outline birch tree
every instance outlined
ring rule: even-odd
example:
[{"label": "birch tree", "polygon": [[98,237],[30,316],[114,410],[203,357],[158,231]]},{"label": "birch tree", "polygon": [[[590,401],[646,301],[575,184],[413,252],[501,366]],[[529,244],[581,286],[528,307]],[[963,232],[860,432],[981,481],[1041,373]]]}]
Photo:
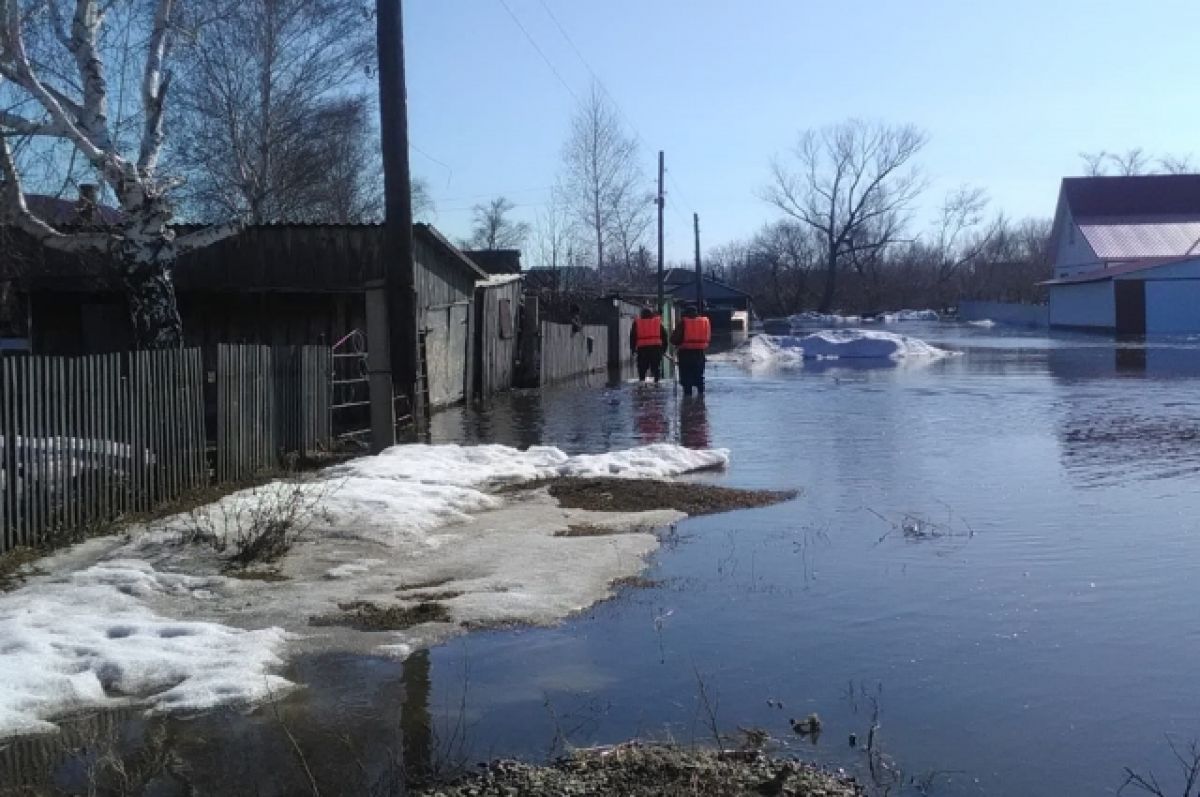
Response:
[{"label": "birch tree", "polygon": [[[159,171],[165,137],[164,120],[172,73],[170,69],[180,10],[173,0],[0,0],[0,92],[12,101],[0,106],[0,223],[14,227],[42,245],[63,252],[104,256],[114,266],[113,275],[126,294],[135,343],[142,348],[180,347],[183,334],[172,282],[172,268],[178,256],[237,232],[241,223],[235,220],[177,237],[169,225],[173,215],[172,191],[180,181]],[[115,197],[120,216],[115,222],[81,230],[31,211],[16,150],[22,141],[48,141],[70,160],[82,162],[98,182]],[[105,19],[118,4],[129,9],[140,28],[121,57],[136,59],[140,74],[135,135],[119,135],[109,117],[114,103],[109,78],[113,49],[105,47]]]},{"label": "birch tree", "polygon": [[818,236],[823,250],[825,281],[819,311],[832,311],[839,272],[858,256],[882,249],[894,241],[924,184],[912,161],[928,141],[925,134],[912,125],[892,126],[854,119],[831,127],[803,132],[789,162],[777,157],[772,164],[771,179],[762,196],[790,217],[810,227]]},{"label": "birch tree", "polygon": [[[176,106],[171,118],[176,134],[170,156],[188,180],[186,197],[203,218],[243,212],[252,223],[283,221],[359,221],[380,211],[364,200],[382,198],[371,182],[381,171],[377,148],[363,145],[373,134],[364,94],[353,87],[374,62],[374,28],[363,0],[206,0],[212,16],[182,43]],[[334,195],[341,198],[331,209],[329,199]]]},{"label": "birch tree", "polygon": [[563,196],[574,218],[592,241],[596,254],[595,267],[606,266],[606,252],[612,243],[620,247],[623,257],[630,257],[642,242],[637,238],[648,230],[650,209],[649,196],[638,188],[644,177],[638,162],[638,146],[636,140],[624,133],[618,113],[598,84],[593,84],[590,94],[583,100],[572,119],[569,135],[563,150]]}]

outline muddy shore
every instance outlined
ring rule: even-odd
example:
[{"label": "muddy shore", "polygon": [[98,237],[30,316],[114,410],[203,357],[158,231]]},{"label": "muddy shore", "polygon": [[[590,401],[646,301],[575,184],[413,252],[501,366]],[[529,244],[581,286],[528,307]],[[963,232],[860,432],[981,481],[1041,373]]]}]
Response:
[{"label": "muddy shore", "polygon": [[501,797],[509,795],[548,797],[563,795],[615,795],[638,797],[683,794],[705,797],[726,797],[774,795],[781,797],[858,797],[865,793],[853,779],[795,760],[771,757],[757,752],[692,750],[675,746],[632,744],[578,751],[544,767],[509,760],[497,761],[483,766],[480,772],[448,784],[427,787],[414,793],[426,797]]}]

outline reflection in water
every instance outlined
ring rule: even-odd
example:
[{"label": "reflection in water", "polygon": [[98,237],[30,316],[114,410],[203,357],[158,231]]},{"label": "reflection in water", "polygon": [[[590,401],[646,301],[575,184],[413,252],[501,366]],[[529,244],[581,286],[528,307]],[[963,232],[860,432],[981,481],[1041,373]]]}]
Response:
[{"label": "reflection in water", "polygon": [[664,403],[667,392],[657,385],[639,384],[632,391],[631,405],[634,418],[634,426],[639,443],[648,444],[663,442],[669,438],[670,428],[665,411]]},{"label": "reflection in water", "polygon": [[1049,369],[1059,386],[1057,435],[1064,469],[1090,487],[1120,484],[1128,480],[1147,481],[1200,472],[1200,421],[1197,417],[1197,403],[1181,396],[1179,380],[1200,376],[1200,358],[1195,350],[1175,345],[1136,344],[1125,340],[1108,349],[1098,348],[1052,350],[1048,358]]},{"label": "reflection in water", "polygon": [[431,670],[429,651],[418,651],[400,664],[393,659],[341,655],[312,657],[297,662],[292,676],[306,687],[248,714],[229,708],[195,716],[147,717],[137,709],[100,712],[61,722],[60,733],[24,738],[0,745],[0,794],[52,793],[288,795],[306,793],[339,794],[402,794],[406,784],[460,763],[445,760],[464,740],[452,737],[443,750],[436,744],[430,708]]},{"label": "reflection in water", "polygon": [[680,407],[680,443],[685,447],[697,449],[706,449],[711,447],[711,438],[708,413],[704,395],[693,397],[687,397],[682,400]]},{"label": "reflection in water", "polygon": [[433,773],[432,724],[429,707],[429,698],[431,686],[429,651],[421,650],[410,655],[405,661],[403,667],[403,678],[405,687],[404,720],[402,724],[403,738],[403,759],[406,773],[410,775],[424,775]]}]

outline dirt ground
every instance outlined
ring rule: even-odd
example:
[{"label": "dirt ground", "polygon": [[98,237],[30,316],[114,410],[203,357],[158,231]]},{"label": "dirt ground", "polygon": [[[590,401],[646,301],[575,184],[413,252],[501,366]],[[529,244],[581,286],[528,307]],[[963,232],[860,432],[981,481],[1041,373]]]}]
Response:
[{"label": "dirt ground", "polygon": [[446,785],[428,787],[415,793],[428,797],[487,797],[505,795],[544,797],[563,795],[620,795],[624,797],[657,797],[661,795],[693,795],[709,797],[778,795],[782,797],[858,797],[865,793],[853,780],[798,761],[776,758],[753,752],[720,752],[682,749],[677,747],[634,744],[577,752],[548,766],[540,767],[513,761],[500,761],[487,765],[480,773]]},{"label": "dirt ground", "polygon": [[794,498],[798,493],[794,491],[747,490],[697,483],[634,479],[602,478],[588,479],[571,478],[543,481],[523,488],[546,487],[563,508],[605,512],[638,512],[651,510],[670,509],[694,516],[773,505]]}]

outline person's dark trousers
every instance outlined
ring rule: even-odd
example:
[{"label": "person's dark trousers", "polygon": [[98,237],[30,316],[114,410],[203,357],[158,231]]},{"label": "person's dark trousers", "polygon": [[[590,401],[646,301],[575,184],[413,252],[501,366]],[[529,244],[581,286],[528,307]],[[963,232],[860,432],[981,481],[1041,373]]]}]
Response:
[{"label": "person's dark trousers", "polygon": [[659,346],[650,346],[637,349],[637,365],[639,381],[644,381],[648,373],[652,374],[655,382],[661,380],[661,368],[663,349]]},{"label": "person's dark trousers", "polygon": [[693,349],[677,350],[677,359],[679,370],[679,381],[684,390],[684,396],[691,395],[693,388],[702,396],[705,390],[704,377],[706,359],[704,351]]}]

